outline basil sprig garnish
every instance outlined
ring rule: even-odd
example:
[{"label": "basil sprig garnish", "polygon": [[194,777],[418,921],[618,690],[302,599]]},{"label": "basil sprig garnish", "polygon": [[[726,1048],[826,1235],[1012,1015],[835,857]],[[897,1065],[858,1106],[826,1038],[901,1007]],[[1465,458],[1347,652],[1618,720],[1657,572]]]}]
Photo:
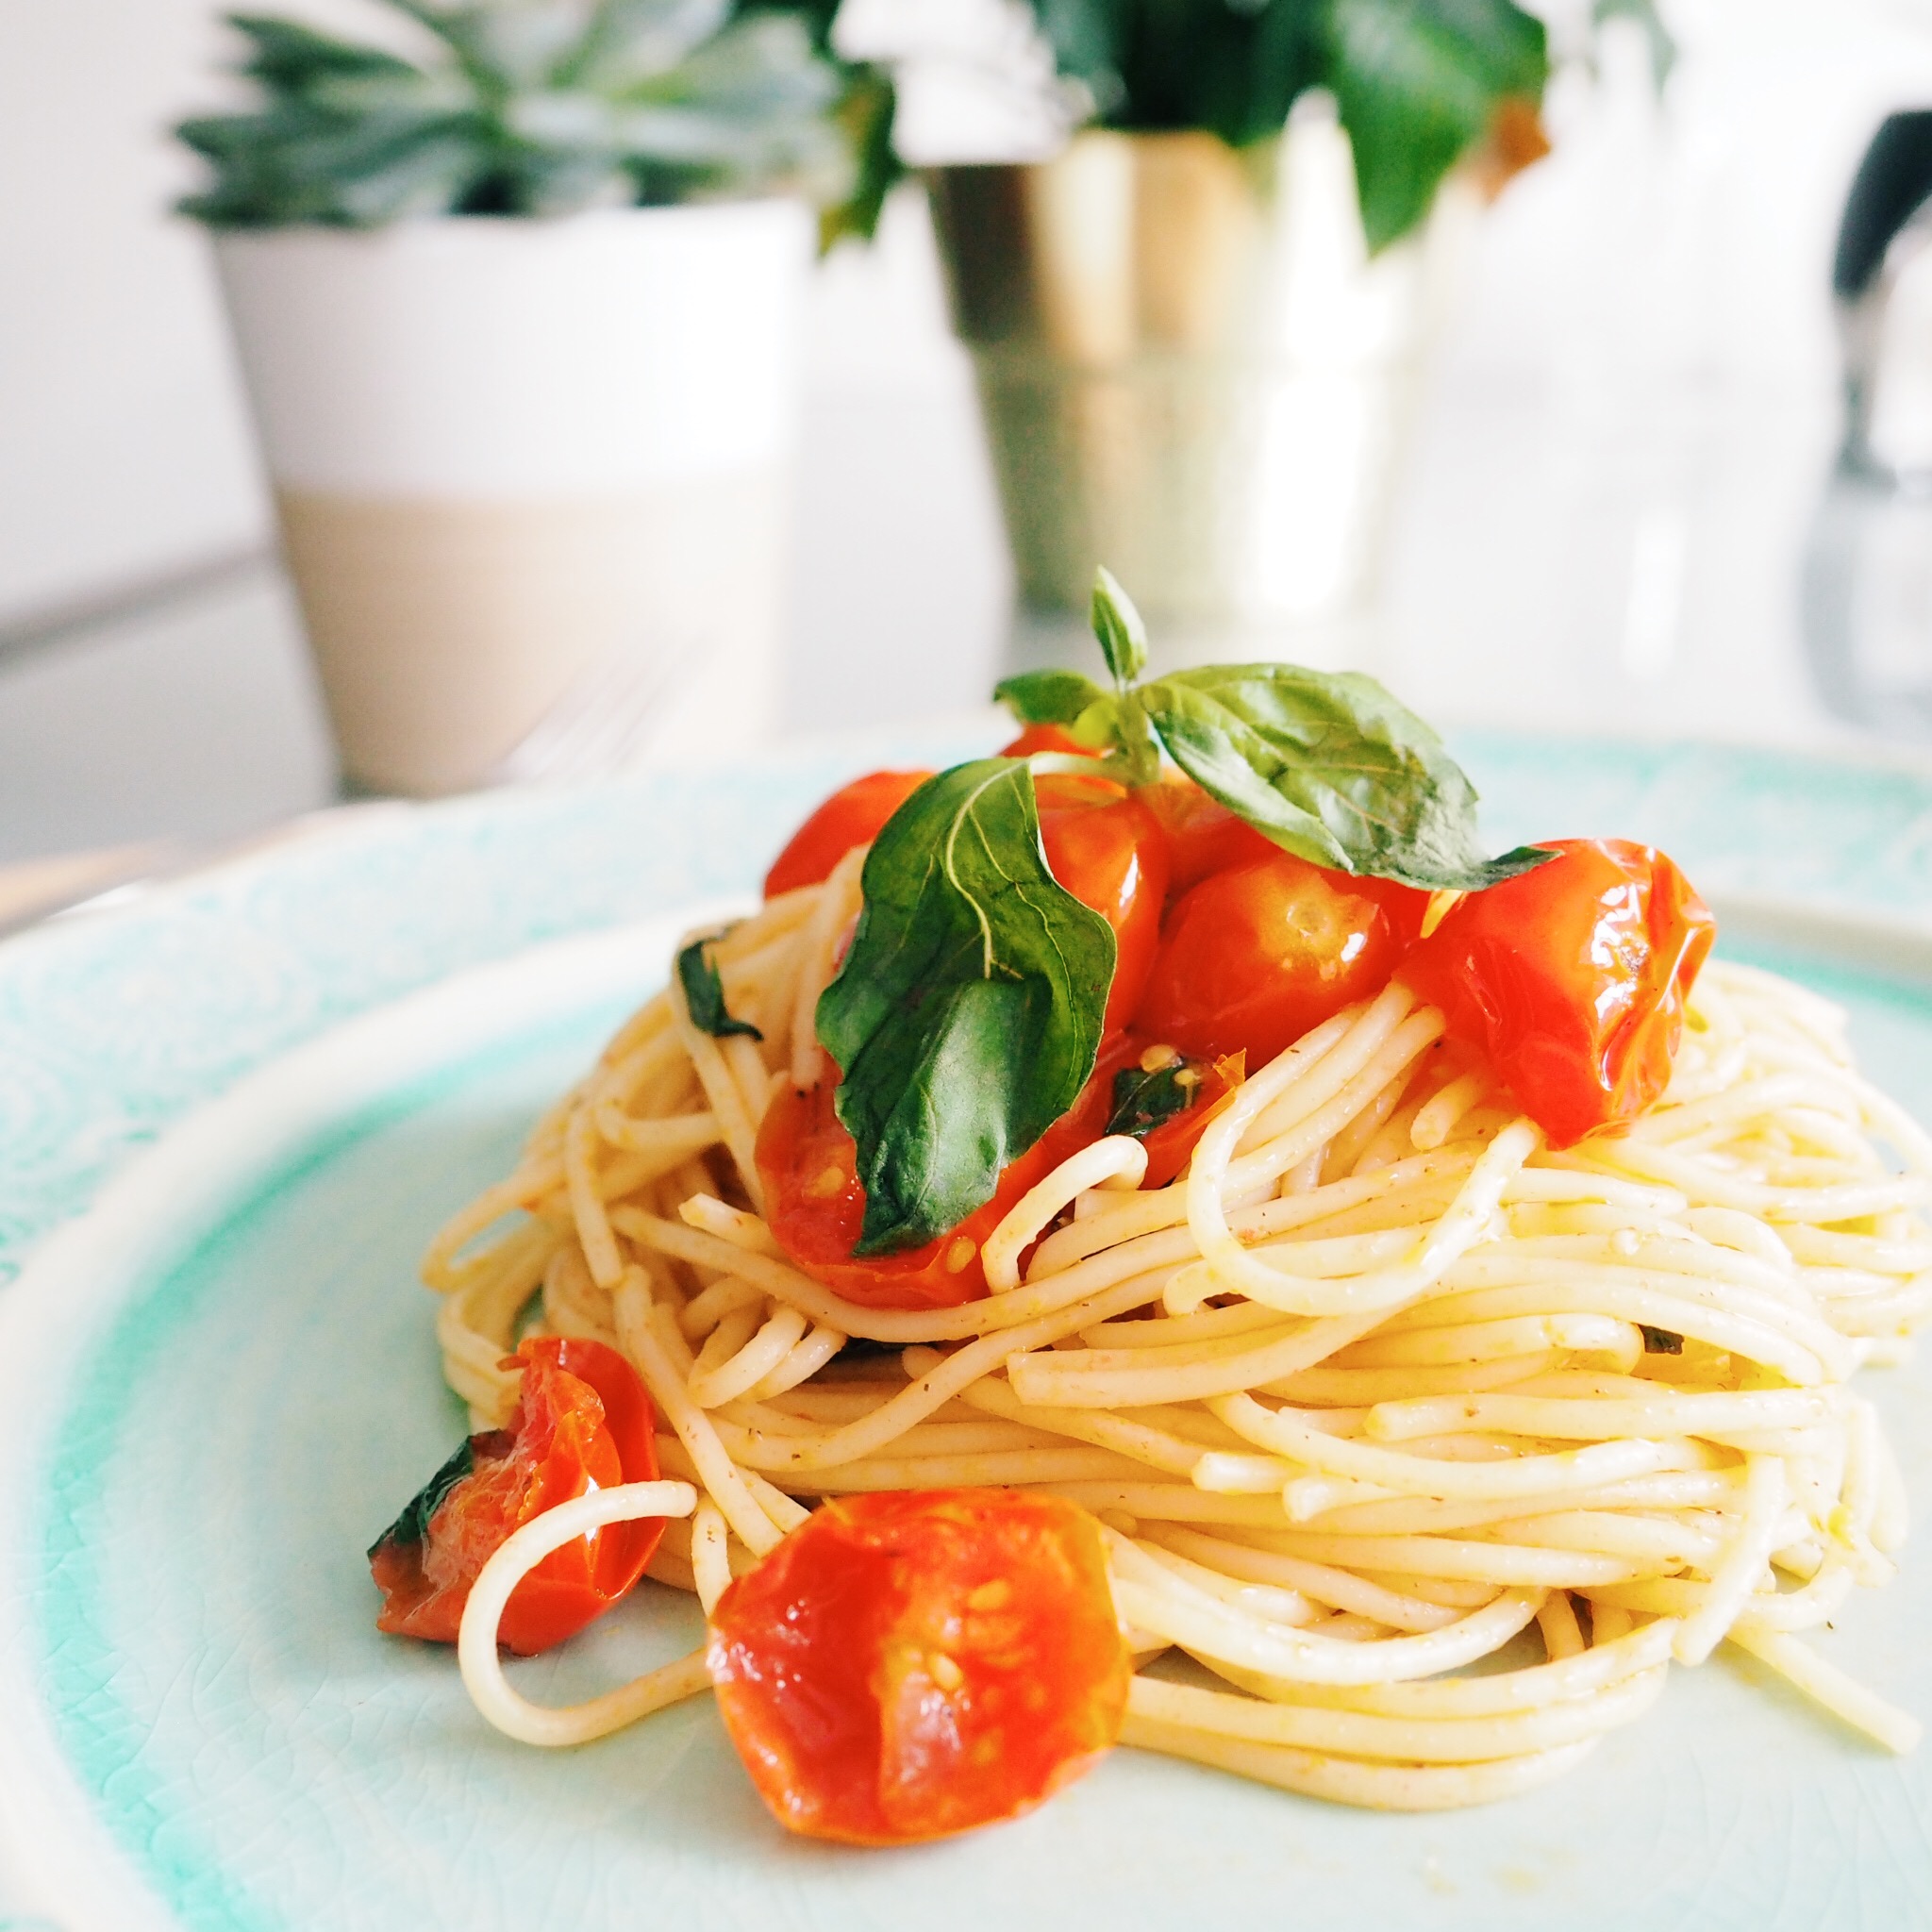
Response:
[{"label": "basil sprig garnish", "polygon": [[676,956],[676,971],[693,1025],[717,1039],[737,1035],[761,1041],[764,1036],[756,1025],[731,1016],[725,1001],[721,975],[709,949],[724,934],[716,932],[692,941]]},{"label": "basil sprig garnish", "polygon": [[1104,570],[1094,591],[1094,626],[1116,681],[1113,691],[1065,671],[1027,674],[1004,681],[995,692],[1024,723],[1059,724],[1082,744],[1110,755],[1129,782],[1146,782],[1158,774],[1161,748],[1206,791],[1279,846],[1318,865],[1429,889],[1477,890],[1543,864],[1553,854],[1528,847],[1486,859],[1476,840],[1476,791],[1432,731],[1373,678],[1358,673],[1326,673],[1276,663],[1204,667],[1135,684],[1141,654],[1119,645],[1145,634],[1130,601]]},{"label": "basil sprig garnish", "polygon": [[[875,1256],[919,1246],[952,1229],[992,1197],[1002,1171],[1074,1105],[1094,1067],[1116,957],[1111,926],[1056,882],[1045,859],[1029,762],[993,758],[961,765],[925,781],[875,838],[861,874],[863,906],[847,958],[817,1006],[816,1033],[841,1071],[836,1112],[853,1137],[867,1206],[855,1256]],[[1097,575],[1091,617],[1113,690],[1069,671],[1036,672],[1004,681],[996,692],[1025,724],[1057,724],[1096,755],[1088,769],[1139,786],[1159,776],[1162,749],[1208,791],[1283,848],[1320,865],[1429,888],[1474,890],[1541,864],[1552,854],[1528,848],[1484,859],[1474,839],[1475,791],[1427,727],[1369,677],[1266,664],[1190,670],[1143,682],[1145,627],[1126,594],[1104,570]],[[1143,1133],[1189,1104],[1178,1068],[1116,1084],[1113,1131]],[[679,956],[678,970],[695,1022],[711,1031],[750,1030],[724,1011],[722,989],[701,941]]]},{"label": "basil sprig garnish", "polygon": [[846,960],[816,1008],[816,1034],[843,1072],[836,1110],[853,1138],[867,1206],[855,1255],[871,1257],[920,1245],[951,1229],[991,1197],[1003,1168],[1032,1145],[1075,1101],[1094,1066],[1116,954],[1111,926],[1055,881],[1043,855],[1032,775],[1025,761],[991,758],[942,772],[917,790],[875,839],[861,873],[863,906]]}]

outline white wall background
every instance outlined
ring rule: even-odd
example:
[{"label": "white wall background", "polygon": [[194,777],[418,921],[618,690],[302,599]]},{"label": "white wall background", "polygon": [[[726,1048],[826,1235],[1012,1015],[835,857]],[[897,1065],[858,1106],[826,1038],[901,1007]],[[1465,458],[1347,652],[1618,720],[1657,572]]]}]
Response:
[{"label": "white wall background", "polygon": [[[1774,705],[1792,675],[1790,571],[1835,431],[1836,373],[1825,279],[1840,199],[1866,138],[1890,106],[1932,101],[1932,12],[1893,0],[1679,0],[1670,9],[1686,50],[1665,111],[1654,108],[1630,47],[1615,50],[1602,88],[1566,87],[1552,107],[1559,152],[1512,188],[1481,228],[1459,317],[1443,345],[1394,533],[1386,665],[1424,708],[1572,715],[1584,726],[1638,715],[1663,673],[1736,684],[1739,638],[1777,669],[1734,697],[1746,713]],[[164,133],[173,117],[214,100],[222,38],[208,0],[0,0],[0,634],[118,590],[263,544],[267,532],[246,427],[198,233],[164,211],[192,170]],[[836,259],[823,275],[809,349],[793,722],[808,726],[942,708],[983,691],[1003,634],[1008,581],[964,362],[945,335],[928,230],[908,201],[874,254]],[[360,0],[291,0],[289,10],[336,25],[373,17]],[[867,0],[916,25],[941,0]]]}]

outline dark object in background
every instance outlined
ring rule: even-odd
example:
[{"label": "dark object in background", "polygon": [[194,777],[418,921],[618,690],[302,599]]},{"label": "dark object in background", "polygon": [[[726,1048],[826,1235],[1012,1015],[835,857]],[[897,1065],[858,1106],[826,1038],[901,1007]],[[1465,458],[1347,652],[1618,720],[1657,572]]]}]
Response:
[{"label": "dark object in background", "polygon": [[1820,695],[1835,714],[1892,736],[1932,736],[1932,109],[1894,113],[1879,127],[1854,179],[1840,228],[1833,275],[1844,364],[1845,436],[1815,519],[1804,572],[1803,614],[1807,653]]}]

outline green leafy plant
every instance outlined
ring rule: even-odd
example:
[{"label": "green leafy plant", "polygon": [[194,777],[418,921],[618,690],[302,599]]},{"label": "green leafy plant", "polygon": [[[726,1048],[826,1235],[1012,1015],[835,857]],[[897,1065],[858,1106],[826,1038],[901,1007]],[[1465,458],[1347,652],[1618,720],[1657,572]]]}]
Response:
[{"label": "green leafy plant", "polygon": [[[1372,248],[1382,248],[1421,222],[1444,175],[1462,158],[1488,144],[1501,173],[1541,152],[1534,118],[1550,69],[1544,26],[1511,0],[1030,0],[1063,75],[1085,87],[1100,125],[1136,131],[1203,129],[1239,147],[1278,135],[1297,96],[1322,87],[1332,92],[1352,142],[1363,224]],[[1650,0],[1615,0],[1616,10],[1638,17],[1659,48],[1669,47]]]},{"label": "green leafy plant", "polygon": [[[917,1247],[956,1225],[992,1197],[1003,1167],[1025,1152],[1077,1098],[1096,1062],[1116,955],[1111,927],[1055,880],[1041,846],[1033,769],[1086,771],[1136,787],[1160,778],[1163,750],[1206,790],[1284,849],[1324,866],[1434,889],[1475,890],[1528,870],[1555,855],[1533,847],[1485,859],[1475,838],[1475,791],[1429,728],[1369,677],[1274,664],[1213,667],[1137,683],[1146,660],[1145,627],[1125,591],[1103,570],[1094,585],[1093,629],[1114,681],[1111,691],[1074,673],[1045,672],[1007,679],[996,692],[1025,724],[1059,724],[1096,755],[978,759],[940,774],[914,792],[875,839],[861,873],[862,908],[847,958],[817,1007],[816,1034],[841,1070],[836,1110],[854,1140],[866,1205],[858,1255]],[[1145,1132],[1187,1102],[1179,1066],[1116,1080],[1114,1131]]]},{"label": "green leafy plant", "polygon": [[1141,1139],[1172,1118],[1188,1110],[1195,1099],[1200,1078],[1200,1070],[1179,1058],[1151,1071],[1137,1065],[1122,1069],[1115,1076],[1111,1096],[1112,1109],[1104,1131]]},{"label": "green leafy plant", "polygon": [[654,204],[798,190],[820,206],[824,237],[870,232],[896,168],[891,145],[892,88],[877,68],[839,59],[829,42],[836,0],[773,0],[754,8],[733,0],[389,0],[425,32],[421,60],[258,15],[229,16],[248,48],[237,70],[261,96],[250,111],[189,119],[175,132],[212,165],[212,180],[180,204],[184,212],[221,228],[310,224],[358,227],[436,213],[552,215],[600,205]]}]

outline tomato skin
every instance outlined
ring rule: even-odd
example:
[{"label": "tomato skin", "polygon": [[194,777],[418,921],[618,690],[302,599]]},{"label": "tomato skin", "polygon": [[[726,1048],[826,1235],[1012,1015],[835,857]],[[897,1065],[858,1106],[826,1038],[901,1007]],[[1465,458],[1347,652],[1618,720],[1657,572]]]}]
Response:
[{"label": "tomato skin", "polygon": [[1380,991],[1418,930],[1429,895],[1409,887],[1331,872],[1272,846],[1266,856],[1208,875],[1171,904],[1145,991],[1132,1018],[1135,1033],[1203,1059],[1245,1050],[1251,1069],[1267,1063],[1309,1029],[1353,1002]]},{"label": "tomato skin", "polygon": [[1116,963],[1105,1011],[1104,1036],[1124,1028],[1140,998],[1155,956],[1169,883],[1168,840],[1159,823],[1136,795],[1106,780],[1049,775],[1036,781],[1042,845],[1056,880],[1078,900],[1107,917],[1116,939]]},{"label": "tomato skin", "polygon": [[787,1085],[772,1100],[759,1129],[755,1155],[766,1193],[766,1221],[788,1257],[809,1274],[855,1303],[870,1307],[906,1309],[951,1307],[988,1294],[979,1248],[1011,1207],[1059,1162],[1101,1136],[1108,1117],[1112,1077],[1096,1072],[1072,1108],[1032,1148],[1007,1166],[992,1198],[947,1233],[916,1249],[860,1258],[851,1253],[861,1232],[866,1201],[856,1170],[856,1145],[834,1110],[838,1067],[822,1052],[822,1078],[804,1093]]},{"label": "tomato skin", "polygon": [[[542,1338],[525,1341],[508,1362],[524,1369],[518,1405],[508,1427],[470,1438],[475,1469],[449,1489],[429,1521],[427,1541],[403,1540],[393,1527],[370,1552],[372,1573],[386,1600],[376,1622],[387,1632],[454,1643],[472,1585],[487,1560],[516,1527],[590,1488],[657,1479],[656,1410],[636,1372],[619,1352],[591,1339]],[[608,1526],[566,1545],[531,1570],[511,1594],[499,1625],[499,1643],[515,1655],[536,1655],[573,1635],[629,1592],[654,1553],[664,1527],[661,1518]]]},{"label": "tomato skin", "polygon": [[1168,835],[1171,858],[1170,892],[1177,897],[1212,874],[1265,858],[1278,849],[1264,835],[1217,801],[1190,777],[1169,774],[1154,784],[1141,789],[1136,795],[1159,821]]},{"label": "tomato skin", "polygon": [[1080,744],[1066,728],[1050,723],[1024,725],[1019,735],[1001,748],[998,757],[1022,758],[1041,754],[1060,754],[1092,758],[1100,755],[1091,747]]},{"label": "tomato skin", "polygon": [[934,774],[928,771],[877,771],[856,779],[828,797],[804,822],[775,859],[766,876],[763,891],[767,900],[824,880],[852,848],[871,842],[908,797]]},{"label": "tomato skin", "polygon": [[831,1499],[724,1592],[713,1612],[708,1660],[724,1722],[762,1798],[781,1825],[806,1836],[873,1846],[941,1838],[1020,1815],[1082,1774],[1119,1739],[1130,1666],[1113,1609],[1099,1531],[1086,1512],[1057,1497],[984,1489],[863,1494]]},{"label": "tomato skin", "polygon": [[1654,848],[1620,840],[1542,841],[1559,858],[1458,901],[1401,968],[1401,976],[1422,998],[1443,1008],[1452,1037],[1484,1053],[1515,1099],[1559,1148],[1597,1127],[1630,1119],[1663,1092],[1680,1038],[1686,998],[1716,935],[1711,912],[1671,859]]}]

